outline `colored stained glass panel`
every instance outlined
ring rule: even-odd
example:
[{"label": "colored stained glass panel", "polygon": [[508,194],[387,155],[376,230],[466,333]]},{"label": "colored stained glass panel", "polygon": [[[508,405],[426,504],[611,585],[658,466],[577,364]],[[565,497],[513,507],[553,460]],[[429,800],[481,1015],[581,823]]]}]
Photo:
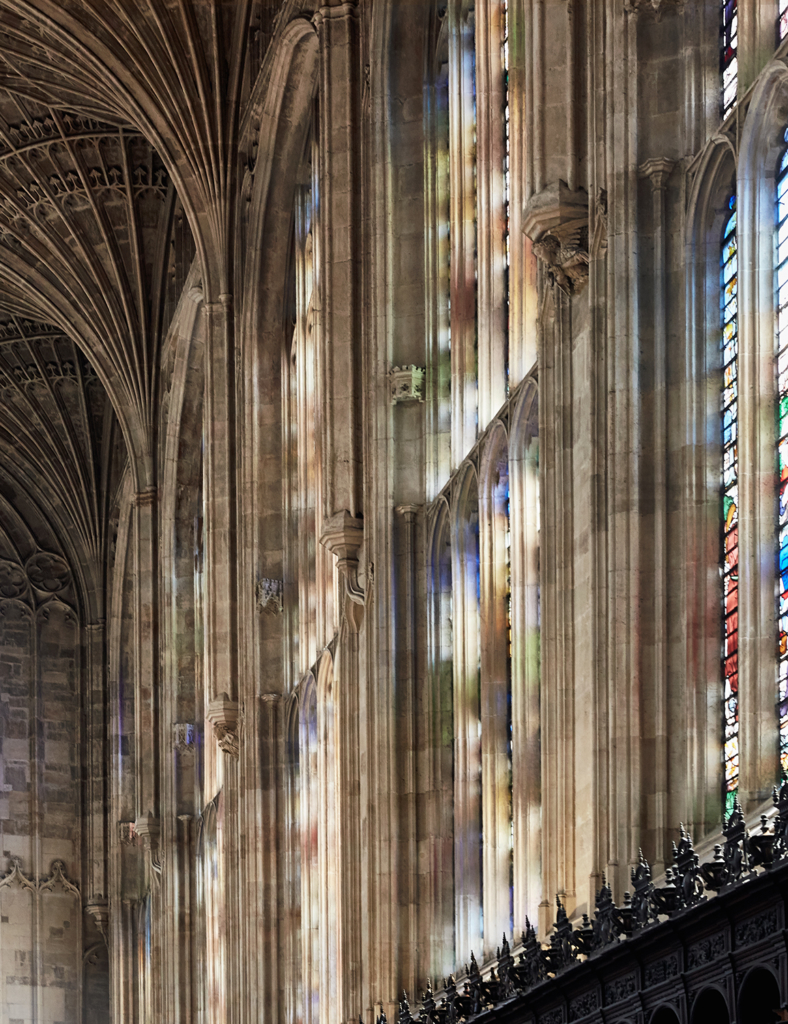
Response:
[{"label": "colored stained glass panel", "polygon": [[[777,705],[781,775],[788,778],[788,150],[785,150],[779,165],[776,193],[775,267],[776,335],[776,368],[778,397],[776,421],[777,437],[778,540],[777,579],[777,654],[778,660]],[[781,3],[780,38],[786,34],[786,20],[788,16],[788,0]],[[788,142],[788,130],[784,136]]]},{"label": "colored stained glass panel", "polygon": [[722,411],[722,454],[723,458],[722,503],[723,642],[722,661],[724,688],[723,716],[724,720],[724,774],[727,810],[738,787],[739,768],[738,723],[738,391],[737,273],[738,268],[735,197],[731,197],[728,204],[730,213],[724,229],[721,250],[722,332],[721,343],[723,364]]},{"label": "colored stained glass panel", "polygon": [[788,0],[778,0],[778,39],[783,40],[788,34]]}]

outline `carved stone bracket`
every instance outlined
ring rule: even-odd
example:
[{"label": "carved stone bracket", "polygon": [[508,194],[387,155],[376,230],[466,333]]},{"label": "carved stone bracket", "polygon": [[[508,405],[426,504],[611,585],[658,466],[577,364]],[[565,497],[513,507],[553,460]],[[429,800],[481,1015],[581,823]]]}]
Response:
[{"label": "carved stone bracket", "polygon": [[589,258],[588,245],[589,210],[588,195],[584,189],[570,190],[566,182],[558,181],[547,186],[540,192],[531,197],[524,210],[523,230],[532,241],[534,254],[545,264],[551,281],[568,294],[579,293],[587,283]]},{"label": "carved stone bracket", "polygon": [[152,872],[151,879],[158,882],[161,871],[161,863],[158,854],[161,830],[160,821],[150,810],[145,814],[138,817],[134,824],[135,831],[142,841],[145,855]]},{"label": "carved stone bracket", "polygon": [[347,595],[353,603],[364,605],[367,592],[360,585],[358,573],[358,554],[364,538],[363,520],[352,516],[347,510],[343,510],[324,521],[320,542],[333,554],[337,556],[337,566],[345,578]]},{"label": "carved stone bracket", "polygon": [[424,390],[425,369],[411,365],[401,367],[393,366],[389,372],[389,377],[391,392],[391,400],[393,404],[411,401],[424,402]]},{"label": "carved stone bracket", "polygon": [[85,904],[84,909],[93,919],[106,944],[108,941],[109,909],[107,900],[103,898],[94,898]]},{"label": "carved stone bracket", "polygon": [[283,613],[283,580],[263,578],[256,582],[256,598],[259,611],[275,615]]},{"label": "carved stone bracket", "polygon": [[664,190],[668,179],[676,163],[668,158],[652,158],[640,165],[638,169],[639,175],[644,178],[649,178],[651,183],[652,189],[656,192]]},{"label": "carved stone bracket", "polygon": [[219,746],[224,752],[234,757],[239,757],[239,741],[238,730],[240,715],[240,708],[238,702],[232,701],[226,692],[222,692],[217,698],[209,703],[206,716],[213,727]]},{"label": "carved stone bracket", "polygon": [[150,810],[146,814],[138,817],[134,824],[134,830],[137,836],[141,837],[145,851],[152,851],[158,849],[160,833],[160,823],[159,819],[155,817]]}]

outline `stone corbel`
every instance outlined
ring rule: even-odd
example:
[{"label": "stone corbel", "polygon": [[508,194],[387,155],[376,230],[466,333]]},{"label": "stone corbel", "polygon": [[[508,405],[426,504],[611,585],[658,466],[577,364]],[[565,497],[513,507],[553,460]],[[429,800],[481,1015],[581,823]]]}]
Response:
[{"label": "stone corbel", "polygon": [[237,758],[239,754],[239,737],[238,733],[240,716],[240,707],[238,702],[232,701],[226,692],[222,692],[216,699],[209,702],[206,716],[213,727],[219,747],[226,753]]},{"label": "stone corbel", "polygon": [[320,542],[333,554],[337,556],[337,565],[344,578],[347,597],[355,604],[364,605],[368,593],[360,586],[358,553],[364,540],[363,520],[352,516],[347,510],[343,510],[324,521]]},{"label": "stone corbel", "polygon": [[551,281],[568,294],[581,293],[588,279],[589,252],[588,248],[589,208],[588,193],[583,189],[570,190],[565,181],[558,181],[547,186],[540,192],[531,197],[524,209],[523,230],[533,243],[534,254],[545,264]]},{"label": "stone corbel", "polygon": [[161,872],[161,863],[158,856],[160,835],[161,831],[159,819],[154,816],[151,810],[134,821],[134,829],[136,834],[142,841],[145,854],[154,873],[159,876]]},{"label": "stone corbel", "polygon": [[96,897],[87,902],[84,907],[85,912],[93,919],[104,941],[108,944],[109,908],[106,898]]}]

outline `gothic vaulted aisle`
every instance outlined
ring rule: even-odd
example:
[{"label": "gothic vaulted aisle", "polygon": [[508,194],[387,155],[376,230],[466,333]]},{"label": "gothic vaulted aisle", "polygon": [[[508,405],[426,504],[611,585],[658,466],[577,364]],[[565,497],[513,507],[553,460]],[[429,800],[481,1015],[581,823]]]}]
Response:
[{"label": "gothic vaulted aisle", "polygon": [[788,0],[0,0],[0,1024],[511,1024],[766,1024],[788,1010]]}]

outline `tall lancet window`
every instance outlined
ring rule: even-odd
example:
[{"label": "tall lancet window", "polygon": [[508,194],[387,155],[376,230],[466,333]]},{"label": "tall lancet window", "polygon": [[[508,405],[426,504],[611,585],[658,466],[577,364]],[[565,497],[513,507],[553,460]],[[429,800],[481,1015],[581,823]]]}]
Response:
[{"label": "tall lancet window", "polygon": [[502,28],[501,33],[502,43],[501,47],[502,51],[504,114],[504,207],[503,211],[504,223],[505,279],[505,307],[504,363],[506,394],[509,394],[510,374],[509,340],[510,330],[510,290],[509,285],[510,263],[510,204],[511,200],[510,135],[510,99],[509,76],[510,64],[509,41],[509,0],[502,0]]},{"label": "tall lancet window", "polygon": [[778,0],[778,39],[783,40],[788,34],[788,0]]},{"label": "tall lancet window", "polygon": [[723,119],[736,104],[738,80],[737,40],[738,19],[737,14],[737,0],[721,0],[721,58]]},{"label": "tall lancet window", "polygon": [[723,509],[723,663],[724,689],[724,768],[726,803],[726,813],[730,813],[738,786],[739,772],[738,671],[738,396],[737,274],[738,270],[736,224],[736,195],[729,199],[729,211],[723,234],[721,260],[723,390],[722,399]]},{"label": "tall lancet window", "polygon": [[[777,420],[779,492],[778,649],[778,699],[781,775],[788,778],[788,149],[780,161],[777,180],[776,236],[775,243],[776,334],[778,407]],[[788,142],[788,130],[784,136]]]}]

